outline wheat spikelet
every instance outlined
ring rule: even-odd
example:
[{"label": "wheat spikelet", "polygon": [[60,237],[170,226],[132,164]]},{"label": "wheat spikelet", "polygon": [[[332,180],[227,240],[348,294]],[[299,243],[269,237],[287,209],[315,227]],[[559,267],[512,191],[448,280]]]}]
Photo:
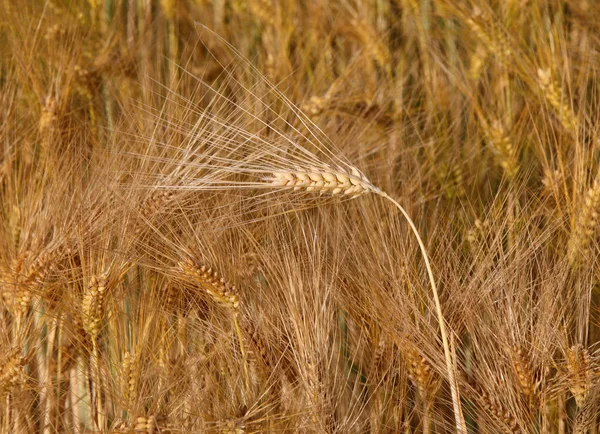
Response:
[{"label": "wheat spikelet", "polygon": [[558,188],[563,178],[562,173],[557,169],[553,170],[546,168],[544,170],[544,175],[542,179],[542,183],[544,192],[549,193],[555,192]]},{"label": "wheat spikelet", "polygon": [[85,291],[81,306],[82,324],[84,329],[94,341],[96,339],[100,331],[101,322],[104,316],[105,302],[105,298],[107,290],[107,278],[105,274],[100,276],[92,276],[88,285]]},{"label": "wheat spikelet", "polygon": [[40,249],[40,253],[30,263],[27,269],[27,274],[25,278],[25,284],[33,290],[40,289],[44,289],[43,285],[51,274],[57,271],[61,262],[72,253],[72,250],[63,239],[58,239],[56,243],[48,246],[44,249]]},{"label": "wheat spikelet", "polygon": [[308,102],[303,103],[301,107],[302,111],[310,117],[314,117],[318,116],[324,112],[330,105],[335,94],[339,87],[342,83],[342,79],[338,78],[330,85],[328,89],[323,96],[313,95],[310,97]]},{"label": "wheat spikelet", "polygon": [[33,295],[30,289],[25,283],[26,264],[25,266],[26,254],[20,254],[12,260],[10,267],[4,267],[0,268],[0,292],[5,306],[10,313],[15,317],[20,317],[26,313]]},{"label": "wheat spikelet", "polygon": [[575,133],[577,132],[578,123],[575,114],[569,105],[563,103],[562,98],[562,94],[552,78],[552,74],[550,69],[540,69],[537,70],[538,84],[545,98],[555,111],[559,118],[564,128],[569,131]]},{"label": "wheat spikelet", "polygon": [[108,277],[109,273],[108,271],[98,276],[92,275],[85,289],[81,303],[81,325],[84,331],[91,340],[92,348],[91,356],[90,360],[91,372],[90,384],[92,385],[91,393],[93,418],[98,429],[104,429],[105,419],[101,390],[102,390],[101,360],[98,343],[98,338],[105,315],[106,299],[108,291]]},{"label": "wheat spikelet", "polygon": [[222,434],[245,434],[246,432],[245,426],[241,421],[237,420],[230,420],[225,423],[225,424],[224,428],[220,431]]},{"label": "wheat spikelet", "polygon": [[519,427],[516,417],[492,394],[478,385],[475,385],[476,399],[483,410],[487,412],[488,416],[497,424],[496,427],[501,428],[503,432],[510,434],[520,434],[523,432]]},{"label": "wheat spikelet", "polygon": [[205,265],[198,266],[190,259],[184,261],[180,261],[177,265],[178,270],[189,280],[203,288],[217,303],[231,310],[233,314],[233,323],[237,337],[241,354],[243,361],[246,391],[248,393],[250,389],[250,378],[247,355],[242,331],[239,321],[239,296],[236,287],[228,283],[226,279],[220,276],[219,273]]},{"label": "wheat spikelet", "polygon": [[366,48],[377,65],[385,71],[389,69],[389,59],[390,55],[388,49],[375,32],[373,28],[364,20],[352,20],[350,24],[353,30]]},{"label": "wheat spikelet", "polygon": [[484,48],[482,44],[478,44],[476,50],[471,54],[469,64],[468,77],[473,80],[477,80],[480,78],[485,65],[488,58],[488,51]]},{"label": "wheat spikelet", "polygon": [[511,45],[506,35],[499,29],[494,24],[488,17],[484,17],[482,12],[479,8],[475,8],[471,17],[466,18],[466,23],[471,30],[483,44],[497,59],[500,64],[503,65],[509,60],[512,54]]},{"label": "wheat spikelet", "polygon": [[24,367],[26,360],[22,355],[22,350],[19,348],[13,348],[6,351],[0,358],[0,396],[11,393],[16,388],[23,384],[26,378]]},{"label": "wheat spikelet", "polygon": [[308,102],[304,103],[301,107],[303,112],[304,112],[311,117],[315,117],[320,115],[327,107],[330,103],[330,98],[326,95],[322,97],[320,96],[314,95],[310,97]]},{"label": "wheat spikelet", "polygon": [[59,249],[54,249],[54,250],[42,252],[29,267],[29,271],[26,281],[33,283],[42,283],[48,274],[55,270],[57,265],[57,259],[64,253]]},{"label": "wheat spikelet", "polygon": [[473,226],[466,230],[466,238],[469,244],[476,249],[478,248],[479,244],[485,240],[485,238],[488,234],[490,226],[490,222],[487,220],[482,221],[481,219],[477,218],[473,221]]},{"label": "wheat spikelet", "polygon": [[488,135],[493,152],[499,165],[501,166],[508,178],[514,177],[518,170],[518,164],[516,150],[510,138],[502,124],[499,120],[494,120],[488,130]]},{"label": "wheat spikelet", "polygon": [[234,314],[237,315],[239,307],[239,298],[236,287],[228,283],[224,278],[220,276],[218,272],[205,265],[196,265],[192,260],[180,261],[177,265],[178,270],[188,279],[202,287],[217,303],[234,310]]},{"label": "wheat spikelet", "polygon": [[574,397],[578,407],[583,407],[586,401],[591,388],[595,380],[596,374],[589,351],[580,345],[574,345],[567,350],[566,355],[566,373],[569,389]]},{"label": "wheat spikelet", "polygon": [[576,219],[567,246],[567,256],[569,263],[573,265],[577,263],[578,259],[584,257],[589,250],[590,244],[596,229],[598,222],[600,202],[600,177],[596,177],[591,188],[585,192],[583,206]]},{"label": "wheat spikelet", "polygon": [[416,387],[422,403],[423,409],[422,417],[423,433],[430,433],[430,411],[434,401],[434,397],[441,384],[441,379],[422,355],[416,350],[412,348],[405,352],[404,357],[408,372],[408,376]]},{"label": "wheat spikelet", "polygon": [[171,191],[164,190],[166,191],[156,191],[153,193],[142,202],[138,208],[138,215],[141,219],[135,219],[132,226],[135,233],[139,235],[142,231],[144,222],[148,222],[159,212],[164,209],[169,202],[173,199],[174,193]]},{"label": "wheat spikelet", "polygon": [[305,374],[307,403],[311,411],[310,421],[323,432],[330,432],[331,414],[329,410],[329,404],[327,392],[322,380],[323,375],[320,371],[318,366],[314,361],[307,358],[305,362]]},{"label": "wheat spikelet", "polygon": [[447,196],[451,199],[455,197],[463,197],[465,194],[464,184],[465,184],[464,174],[462,166],[458,164],[454,164],[450,169],[450,176],[451,180],[446,187],[447,192]]},{"label": "wheat spikelet", "polygon": [[271,354],[260,335],[257,327],[254,327],[250,321],[243,321],[240,326],[244,337],[248,344],[248,353],[249,357],[253,355],[261,362],[268,373],[272,372],[274,366],[271,356]]},{"label": "wheat spikelet", "polygon": [[121,372],[122,394],[125,400],[127,410],[132,412],[133,406],[137,399],[137,394],[139,379],[140,368],[139,364],[140,360],[135,353],[131,354],[130,352],[126,351],[123,355],[121,370]]},{"label": "wheat spikelet", "polygon": [[40,254],[35,257],[35,253],[31,250],[27,250],[17,255],[11,262],[10,266],[6,267],[0,267],[0,294],[6,307],[14,317],[21,317],[26,313],[35,294],[35,290],[42,283],[49,273],[56,269],[58,260],[68,249],[62,247],[57,248],[42,250]]},{"label": "wheat spikelet", "polygon": [[176,0],[160,0],[160,5],[164,13],[168,20],[173,21],[175,16],[176,6]]},{"label": "wheat spikelet", "polygon": [[528,356],[523,349],[515,345],[511,350],[511,355],[513,367],[519,385],[524,396],[531,399],[537,392],[541,381],[536,376]]},{"label": "wheat spikelet", "polygon": [[147,416],[138,416],[133,423],[128,423],[124,421],[119,421],[114,423],[114,426],[111,432],[122,434],[170,434],[174,432],[165,422],[165,418],[160,416],[158,417],[154,415]]},{"label": "wheat spikelet", "polygon": [[345,195],[356,197],[362,194],[376,190],[370,182],[356,169],[352,169],[351,175],[338,171],[320,171],[317,169],[309,171],[283,172],[273,172],[273,178],[270,180],[273,187],[291,188],[295,191],[303,190],[310,192],[316,192],[321,194],[328,193],[335,195]]},{"label": "wheat spikelet", "polygon": [[138,417],[136,420],[133,430],[135,433],[144,434],[154,434],[160,432],[162,432],[159,427],[155,415],[151,415],[146,417],[142,416]]},{"label": "wheat spikelet", "polygon": [[55,134],[58,128],[58,106],[54,97],[48,96],[43,105],[38,127],[44,151],[48,152],[49,148],[48,147],[51,143],[52,138]]},{"label": "wheat spikelet", "polygon": [[415,385],[421,395],[425,399],[431,399],[437,391],[441,383],[441,379],[435,372],[425,358],[417,351],[413,349],[410,349],[404,353],[405,360],[408,371],[408,376]]},{"label": "wheat spikelet", "polygon": [[139,210],[140,215],[145,219],[149,218],[158,211],[166,205],[173,197],[173,191],[155,191],[150,197],[146,198],[140,207]]},{"label": "wheat spikelet", "polygon": [[387,341],[384,336],[380,336],[377,342],[377,346],[373,352],[371,364],[372,370],[377,376],[378,374],[379,368],[385,355],[388,345]]},{"label": "wheat spikelet", "polygon": [[268,0],[250,0],[247,4],[252,14],[261,22],[268,26],[272,26],[276,25],[274,9],[272,2]]}]

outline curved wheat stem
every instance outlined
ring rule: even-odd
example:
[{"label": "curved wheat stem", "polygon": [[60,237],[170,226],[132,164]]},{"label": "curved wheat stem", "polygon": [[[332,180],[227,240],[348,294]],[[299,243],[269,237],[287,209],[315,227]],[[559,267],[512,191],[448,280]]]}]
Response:
[{"label": "curved wheat stem", "polygon": [[449,343],[448,336],[437,288],[430,263],[425,246],[413,221],[403,207],[394,199],[379,189],[378,189],[375,192],[392,203],[398,208],[407,221],[416,238],[425,263],[433,295],[444,351],[447,371],[451,392],[457,432],[463,434],[467,433],[465,421],[462,416],[462,411],[460,405],[460,397],[457,383],[454,374],[454,365]]}]

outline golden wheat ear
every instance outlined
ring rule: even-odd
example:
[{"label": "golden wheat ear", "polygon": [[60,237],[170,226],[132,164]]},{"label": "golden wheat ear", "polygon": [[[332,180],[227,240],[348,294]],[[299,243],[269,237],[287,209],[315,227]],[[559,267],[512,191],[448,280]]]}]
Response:
[{"label": "golden wheat ear", "polygon": [[271,178],[264,179],[271,183],[273,187],[290,188],[295,191],[304,190],[308,192],[329,193],[332,195],[344,195],[353,197],[357,197],[370,191],[379,192],[358,169],[352,168],[351,174],[344,173],[340,170],[336,171],[321,171],[315,168],[309,171],[279,172],[274,172]]}]

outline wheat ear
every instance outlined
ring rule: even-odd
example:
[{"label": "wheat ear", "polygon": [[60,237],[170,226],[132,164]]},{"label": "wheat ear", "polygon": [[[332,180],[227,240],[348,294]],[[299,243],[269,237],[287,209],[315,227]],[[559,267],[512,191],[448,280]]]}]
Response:
[{"label": "wheat ear", "polygon": [[319,169],[314,169],[309,171],[281,172],[275,172],[270,180],[275,187],[284,187],[293,188],[294,191],[305,190],[309,192],[330,193],[333,195],[343,194],[344,195],[357,196],[375,189],[358,170],[354,169],[351,176],[340,171],[319,171]]},{"label": "wheat ear", "polygon": [[321,170],[317,169],[294,171],[279,171],[272,173],[272,178],[267,179],[274,188],[293,188],[294,191],[303,190],[310,192],[329,193],[336,195],[345,195],[354,197],[371,192],[391,202],[402,214],[408,223],[418,242],[425,264],[433,295],[443,345],[449,384],[451,390],[457,433],[466,434],[466,425],[462,416],[459,392],[453,369],[454,365],[449,343],[447,331],[436,284],[428,255],[424,244],[415,224],[406,211],[399,202],[374,185],[357,169],[351,166],[349,174],[342,169],[336,170]]},{"label": "wheat ear", "polygon": [[249,373],[247,357],[241,328],[239,322],[239,296],[236,287],[228,283],[225,278],[221,277],[219,273],[205,265],[198,266],[192,260],[188,260],[177,263],[177,268],[186,278],[205,290],[216,302],[230,309],[233,315],[233,322],[238,341],[239,341],[240,350],[244,364],[245,384],[247,393],[249,393],[250,387]]},{"label": "wheat ear", "polygon": [[105,307],[106,293],[108,288],[107,279],[108,273],[99,276],[93,275],[90,279],[85,291],[81,306],[83,328],[90,338],[92,343],[91,365],[92,369],[93,387],[92,391],[93,415],[97,428],[104,429],[104,417],[100,392],[101,386],[100,359],[98,345],[98,338],[101,328],[101,323],[105,314]]}]

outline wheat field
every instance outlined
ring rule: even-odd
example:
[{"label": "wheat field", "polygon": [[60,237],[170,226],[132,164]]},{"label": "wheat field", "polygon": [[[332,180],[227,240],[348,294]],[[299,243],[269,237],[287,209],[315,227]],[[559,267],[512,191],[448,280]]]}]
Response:
[{"label": "wheat field", "polygon": [[198,433],[540,433],[600,434],[600,2],[585,0],[0,0],[0,434],[119,433],[155,434]]}]

